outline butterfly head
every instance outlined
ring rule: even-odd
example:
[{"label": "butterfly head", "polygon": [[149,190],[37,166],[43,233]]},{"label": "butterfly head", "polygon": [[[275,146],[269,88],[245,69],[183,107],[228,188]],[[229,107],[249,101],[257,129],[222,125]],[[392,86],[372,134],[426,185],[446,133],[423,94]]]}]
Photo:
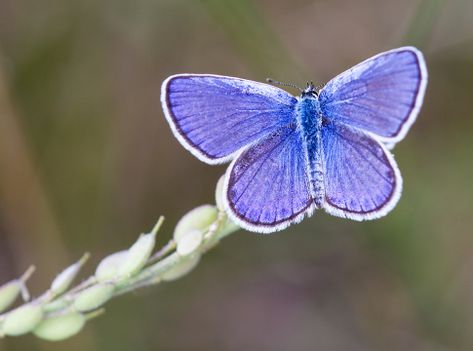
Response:
[{"label": "butterfly head", "polygon": [[309,96],[318,97],[319,93],[319,88],[314,85],[313,82],[307,82],[306,88],[302,90],[301,97]]}]

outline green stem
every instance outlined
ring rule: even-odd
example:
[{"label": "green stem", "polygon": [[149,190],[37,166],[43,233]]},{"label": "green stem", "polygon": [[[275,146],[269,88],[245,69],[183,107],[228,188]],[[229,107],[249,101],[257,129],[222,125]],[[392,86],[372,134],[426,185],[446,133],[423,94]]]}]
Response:
[{"label": "green stem", "polygon": [[[204,231],[200,245],[187,255],[182,255],[177,249],[179,243],[172,239],[153,255],[148,252],[152,249],[145,244],[150,242],[143,241],[143,258],[146,262],[139,272],[130,276],[110,275],[115,277],[105,281],[100,281],[93,275],[67,291],[59,295],[55,294],[52,288],[48,290],[33,301],[26,302],[29,304],[42,305],[43,319],[65,315],[75,312],[77,307],[76,300],[86,296],[92,301],[90,312],[86,307],[82,312],[88,321],[104,312],[102,305],[110,299],[138,289],[158,284],[164,280],[164,275],[174,268],[178,271],[182,267],[186,267],[186,261],[201,256],[217,245],[222,238],[237,231],[239,227],[232,223],[223,211],[219,211],[214,221]],[[152,245],[154,245],[154,237],[160,229],[165,218],[161,216],[150,233],[153,237]],[[24,284],[34,271],[33,265],[18,279]],[[138,251],[119,252],[118,254],[126,253],[126,259],[130,259],[127,253],[140,254],[139,245],[131,248],[138,248]],[[90,255],[86,254],[77,263],[80,268]],[[0,315],[0,322],[9,317],[9,312]],[[111,293],[106,291],[103,288],[110,285],[114,287]],[[121,264],[119,260],[115,269],[119,269]],[[0,323],[0,335],[3,330]],[[177,275],[175,280],[183,275]],[[64,269],[63,273],[68,271]],[[182,274],[186,273],[185,269]],[[94,296],[97,291],[98,295]]]}]

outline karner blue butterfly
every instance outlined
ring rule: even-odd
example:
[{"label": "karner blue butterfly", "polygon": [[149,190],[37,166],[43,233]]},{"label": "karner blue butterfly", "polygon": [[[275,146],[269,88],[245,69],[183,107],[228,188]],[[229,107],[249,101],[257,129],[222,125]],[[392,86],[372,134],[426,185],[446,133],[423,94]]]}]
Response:
[{"label": "karner blue butterfly", "polygon": [[231,163],[225,175],[225,206],[230,217],[243,228],[251,231],[268,233],[280,230],[309,216],[319,207],[332,215],[358,220],[378,219],[391,211],[400,198],[402,179],[398,168],[389,150],[404,137],[415,120],[422,104],[427,83],[427,71],[422,53],[413,47],[403,47],[376,55],[337,76],[319,90],[309,83],[298,98],[281,89],[270,85],[238,78],[206,74],[179,74],[167,78],[162,85],[161,100],[166,118],[174,134],[183,146],[199,159],[209,164]]}]

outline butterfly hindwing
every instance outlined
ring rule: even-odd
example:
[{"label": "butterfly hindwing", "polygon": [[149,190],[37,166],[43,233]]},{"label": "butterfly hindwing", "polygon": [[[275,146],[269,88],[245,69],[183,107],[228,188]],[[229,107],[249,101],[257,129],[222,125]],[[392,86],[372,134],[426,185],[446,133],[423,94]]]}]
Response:
[{"label": "butterfly hindwing", "polygon": [[388,150],[370,134],[339,123],[333,123],[322,129],[322,139],[324,150],[325,202],[323,206],[328,213],[339,216],[359,220],[372,219],[382,217],[393,208],[399,199],[402,184],[402,180],[397,165]]},{"label": "butterfly hindwing", "polygon": [[382,141],[392,146],[403,138],[414,121],[420,109],[423,99],[427,82],[427,73],[423,55],[416,49],[412,47],[403,47],[379,54],[365,61],[342,73],[330,81],[320,92],[319,98],[322,112],[329,118],[372,133]]},{"label": "butterfly hindwing", "polygon": [[212,164],[227,162],[242,148],[267,135],[290,122],[294,116],[294,106],[297,100],[293,96],[281,89],[265,84],[237,78],[213,75],[180,74],[168,78],[162,85],[161,98],[166,118],[178,140],[197,157],[203,161]]},{"label": "butterfly hindwing", "polygon": [[274,132],[241,153],[232,163],[227,171],[226,182],[227,207],[233,219],[244,228],[259,232],[271,232],[285,228],[290,224],[301,220],[305,213],[311,213],[314,208],[313,200],[310,193],[310,188],[300,133],[293,124]]}]

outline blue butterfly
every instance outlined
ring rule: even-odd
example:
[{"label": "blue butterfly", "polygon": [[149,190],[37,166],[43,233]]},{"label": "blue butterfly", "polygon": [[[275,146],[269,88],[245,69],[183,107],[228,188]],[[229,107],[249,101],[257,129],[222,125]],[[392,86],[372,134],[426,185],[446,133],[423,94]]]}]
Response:
[{"label": "blue butterfly", "polygon": [[427,83],[427,71],[422,53],[413,47],[403,47],[376,55],[337,76],[319,90],[309,83],[298,98],[281,89],[270,85],[233,77],[205,74],[181,74],[170,76],[162,84],[161,99],[165,116],[174,134],[181,144],[200,160],[209,164],[231,163],[226,173],[224,185],[226,210],[232,220],[247,230],[265,233],[281,230],[313,213],[315,209],[322,208],[330,214],[355,220],[366,220],[382,217],[392,210],[400,198],[402,183],[400,172],[389,150],[404,137],[415,120],[422,104]]}]

